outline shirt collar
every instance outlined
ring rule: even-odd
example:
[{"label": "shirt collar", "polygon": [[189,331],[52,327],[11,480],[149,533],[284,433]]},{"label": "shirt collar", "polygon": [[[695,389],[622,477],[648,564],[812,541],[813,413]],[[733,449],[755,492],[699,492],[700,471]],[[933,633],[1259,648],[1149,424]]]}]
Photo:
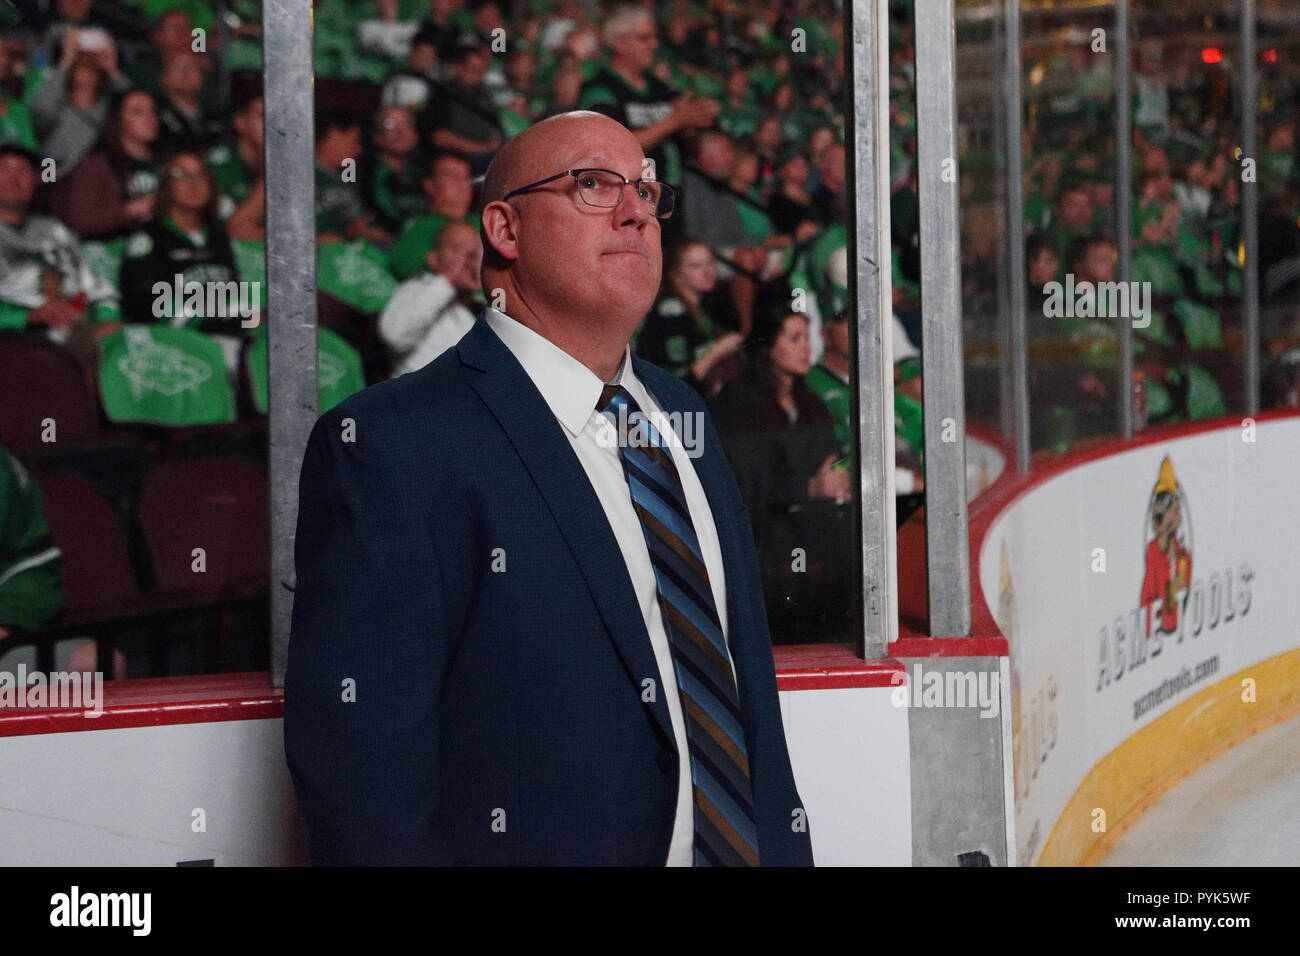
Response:
[{"label": "shirt collar", "polygon": [[[582,363],[536,332],[489,305],[485,310],[485,320],[521,364],[557,419],[574,438],[581,433],[595,410],[605,383]],[[635,395],[643,390],[633,371],[629,346],[625,346],[625,352],[618,371],[610,382],[629,388]]]}]

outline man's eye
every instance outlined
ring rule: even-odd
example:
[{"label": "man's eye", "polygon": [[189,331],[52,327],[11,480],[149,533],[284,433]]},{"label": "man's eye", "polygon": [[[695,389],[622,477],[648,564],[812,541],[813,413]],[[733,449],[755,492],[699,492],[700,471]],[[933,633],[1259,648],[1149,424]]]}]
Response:
[{"label": "man's eye", "polygon": [[645,201],[652,203],[656,201],[657,197],[657,192],[655,186],[644,182],[637,186],[639,196]]},{"label": "man's eye", "polygon": [[599,187],[600,183],[599,179],[593,175],[584,175],[577,178],[581,188],[589,190],[595,189]]}]

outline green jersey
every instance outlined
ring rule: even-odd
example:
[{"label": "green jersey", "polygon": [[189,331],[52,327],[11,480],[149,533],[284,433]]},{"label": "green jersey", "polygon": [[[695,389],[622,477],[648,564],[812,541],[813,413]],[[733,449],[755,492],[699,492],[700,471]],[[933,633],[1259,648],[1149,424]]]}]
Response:
[{"label": "green jersey", "polygon": [[822,401],[830,411],[836,439],[841,451],[842,456],[848,456],[851,448],[851,394],[849,385],[824,365],[819,363],[811,369],[805,378],[805,383]]},{"label": "green jersey", "polygon": [[56,615],[62,604],[62,556],[52,537],[43,512],[40,487],[23,466],[4,449],[0,449],[0,627],[33,630],[42,626]]},{"label": "green jersey", "polygon": [[256,179],[252,171],[239,154],[235,139],[229,139],[213,146],[207,153],[207,162],[220,197],[219,213],[223,219],[228,219],[238,205],[246,200],[251,191]]}]

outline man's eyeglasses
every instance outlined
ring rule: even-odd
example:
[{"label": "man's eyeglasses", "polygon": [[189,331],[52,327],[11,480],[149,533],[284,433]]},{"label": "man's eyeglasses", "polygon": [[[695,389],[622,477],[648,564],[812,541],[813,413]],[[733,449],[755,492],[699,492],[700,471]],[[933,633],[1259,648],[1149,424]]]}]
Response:
[{"label": "man's eyeglasses", "polygon": [[670,218],[675,206],[675,190],[667,184],[654,180],[627,180],[620,174],[606,169],[575,169],[566,171],[508,192],[503,198],[507,200],[519,194],[565,177],[573,177],[577,183],[578,194],[588,205],[599,208],[613,208],[619,205],[626,185],[635,185],[638,198],[647,204],[658,219]]}]

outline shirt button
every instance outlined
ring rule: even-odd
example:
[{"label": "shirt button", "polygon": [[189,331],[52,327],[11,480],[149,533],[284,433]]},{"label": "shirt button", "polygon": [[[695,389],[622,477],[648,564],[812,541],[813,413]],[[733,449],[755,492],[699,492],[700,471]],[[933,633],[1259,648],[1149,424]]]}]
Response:
[{"label": "shirt button", "polygon": [[660,750],[657,755],[657,762],[661,771],[666,774],[672,772],[676,766],[676,757],[672,752],[665,750]]}]

